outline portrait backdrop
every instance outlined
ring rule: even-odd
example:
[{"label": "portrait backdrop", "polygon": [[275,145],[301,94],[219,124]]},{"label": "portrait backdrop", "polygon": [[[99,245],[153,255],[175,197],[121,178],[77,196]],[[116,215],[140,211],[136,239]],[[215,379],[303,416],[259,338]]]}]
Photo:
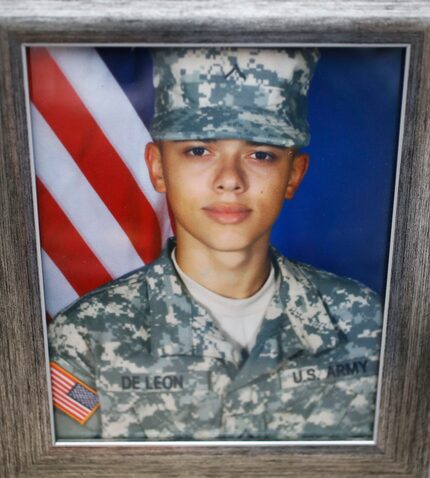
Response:
[{"label": "portrait backdrop", "polygon": [[[153,191],[144,160],[144,152],[154,108],[150,49],[138,47],[55,47],[50,49],[31,47],[28,51],[29,88],[31,119],[46,308],[50,317],[85,293],[156,258],[172,230],[168,208],[164,196]],[[320,48],[321,56],[310,90],[309,101],[310,144],[306,149],[310,156],[310,168],[295,198],[287,202],[272,232],[272,244],[288,257],[360,281],[383,296],[385,289],[399,132],[405,48]]]}]

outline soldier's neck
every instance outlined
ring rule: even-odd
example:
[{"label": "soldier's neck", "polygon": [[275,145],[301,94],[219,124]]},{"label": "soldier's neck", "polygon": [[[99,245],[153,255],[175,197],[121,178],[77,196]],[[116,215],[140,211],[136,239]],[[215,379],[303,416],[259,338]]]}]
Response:
[{"label": "soldier's neck", "polygon": [[264,238],[259,242],[240,250],[228,251],[215,249],[193,238],[182,241],[182,237],[177,237],[176,260],[182,271],[199,284],[213,292],[226,297],[240,299],[249,297],[256,293],[263,285],[269,274],[270,270],[269,245],[268,238]]}]

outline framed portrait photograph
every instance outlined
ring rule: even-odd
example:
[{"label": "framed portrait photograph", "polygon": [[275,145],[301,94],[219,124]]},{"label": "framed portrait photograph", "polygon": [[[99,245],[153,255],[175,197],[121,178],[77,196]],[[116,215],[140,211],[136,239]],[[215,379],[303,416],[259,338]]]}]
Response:
[{"label": "framed portrait photograph", "polygon": [[[401,144],[408,57],[407,46],[293,47],[172,46],[168,47],[30,47],[26,47],[31,135],[33,150],[44,297],[48,318],[52,389],[57,439],[179,440],[288,441],[373,440],[385,290],[398,154]],[[161,165],[163,179],[156,176]]]},{"label": "framed portrait photograph", "polygon": [[[394,7],[377,27],[376,15],[360,10],[362,24],[346,19],[316,25],[323,12],[304,9],[294,21],[285,15],[292,5],[276,5],[284,15],[259,17],[256,4],[247,4],[246,20],[223,15],[221,3],[183,19],[179,4],[170,10],[162,2],[143,13],[132,3],[126,13],[109,10],[107,17],[61,16],[34,16],[12,5],[2,19],[1,134],[1,180],[4,203],[2,242],[3,377],[1,414],[7,439],[0,449],[5,476],[139,476],[143,469],[152,476],[228,476],[237,472],[253,476],[346,476],[410,476],[427,476],[429,458],[428,353],[429,205],[428,124],[428,6],[421,20],[402,20]],[[126,16],[139,10],[137,24]]]}]

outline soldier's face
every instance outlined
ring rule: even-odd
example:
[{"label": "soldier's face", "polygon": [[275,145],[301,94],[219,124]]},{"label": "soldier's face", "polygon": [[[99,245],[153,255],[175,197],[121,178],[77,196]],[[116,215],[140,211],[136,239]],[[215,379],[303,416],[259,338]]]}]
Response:
[{"label": "soldier's face", "polygon": [[189,244],[200,244],[219,251],[236,251],[259,245],[268,245],[271,228],[282,207],[284,199],[292,199],[307,169],[308,163],[308,155],[296,153],[293,149],[272,146],[235,139],[219,140],[164,141],[157,145],[152,143],[147,146],[145,155],[154,187],[157,191],[166,193],[175,219],[178,242],[189,240]]}]

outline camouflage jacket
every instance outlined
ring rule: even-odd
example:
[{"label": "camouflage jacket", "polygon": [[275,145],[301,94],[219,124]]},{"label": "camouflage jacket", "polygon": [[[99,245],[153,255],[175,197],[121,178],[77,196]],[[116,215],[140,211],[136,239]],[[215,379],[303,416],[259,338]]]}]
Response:
[{"label": "camouflage jacket", "polygon": [[[84,397],[81,401],[90,411],[80,425],[56,407],[56,438],[75,438],[96,437],[108,439],[159,440],[324,440],[372,439],[380,340],[381,310],[377,295],[357,282],[290,261],[272,249],[271,253],[277,274],[281,276],[280,287],[267,310],[254,347],[246,358],[235,345],[225,338],[206,310],[192,299],[183,286],[170,259],[171,242],[158,260],[111,283],[82,298],[57,316],[51,324],[49,336],[51,363],[74,378]],[[89,405],[84,399],[93,392]]]}]

